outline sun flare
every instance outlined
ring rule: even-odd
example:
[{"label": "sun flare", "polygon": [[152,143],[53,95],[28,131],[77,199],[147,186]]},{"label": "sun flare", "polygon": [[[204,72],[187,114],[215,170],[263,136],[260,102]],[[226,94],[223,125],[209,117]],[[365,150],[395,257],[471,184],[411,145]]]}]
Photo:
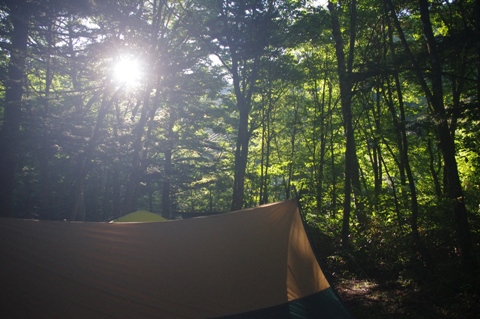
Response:
[{"label": "sun flare", "polygon": [[134,87],[140,85],[141,75],[141,67],[140,62],[136,60],[131,58],[121,58],[114,66],[113,71],[113,75],[114,81],[118,83],[127,87]]}]

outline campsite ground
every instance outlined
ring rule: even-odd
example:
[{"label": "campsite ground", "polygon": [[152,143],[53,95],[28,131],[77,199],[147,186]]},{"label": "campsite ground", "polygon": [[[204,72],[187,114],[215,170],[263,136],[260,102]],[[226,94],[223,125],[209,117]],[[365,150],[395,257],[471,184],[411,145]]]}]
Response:
[{"label": "campsite ground", "polygon": [[427,309],[432,305],[425,304],[408,296],[413,293],[415,295],[419,293],[417,289],[396,284],[384,285],[375,283],[367,280],[351,279],[344,279],[336,283],[336,290],[352,313],[359,319],[368,318],[372,319],[381,318],[393,318],[397,319],[410,318],[438,318],[438,316],[429,317],[428,313],[436,313]]},{"label": "campsite ground", "polygon": [[478,293],[467,293],[458,291],[453,291],[447,286],[439,287],[432,283],[417,284],[411,281],[389,281],[383,282],[370,279],[359,279],[354,276],[336,273],[332,276],[334,287],[344,303],[357,319],[377,319],[382,318],[405,319],[409,318],[438,319],[469,319],[480,318],[480,297]]},{"label": "campsite ground", "polygon": [[[320,229],[319,223],[311,223],[308,229],[322,268],[337,293],[356,319],[378,319],[382,318],[405,319],[480,319],[480,269],[472,272],[463,270],[459,256],[451,250],[450,238],[443,232],[435,233],[430,240],[430,263],[425,262],[416,255],[412,255],[411,243],[408,234],[403,237],[393,235],[396,233],[387,227],[374,227],[365,230],[363,236],[351,237],[352,243],[348,249],[342,248],[338,233],[328,228]],[[480,237],[476,237],[477,246],[476,255],[480,265]]]}]

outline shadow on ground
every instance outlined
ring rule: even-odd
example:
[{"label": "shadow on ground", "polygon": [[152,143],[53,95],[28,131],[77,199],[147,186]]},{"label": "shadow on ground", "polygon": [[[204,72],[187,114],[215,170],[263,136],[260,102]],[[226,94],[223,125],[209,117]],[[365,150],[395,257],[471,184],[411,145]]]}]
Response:
[{"label": "shadow on ground", "polygon": [[400,282],[378,283],[366,280],[354,279],[334,278],[334,282],[335,288],[338,294],[352,314],[358,319],[373,319],[382,318],[405,319],[409,318],[438,319],[473,319],[480,318],[480,303],[479,296],[475,294],[468,295],[460,294],[449,296],[442,290],[436,291],[431,291],[430,286],[417,286],[413,284],[406,285]]}]

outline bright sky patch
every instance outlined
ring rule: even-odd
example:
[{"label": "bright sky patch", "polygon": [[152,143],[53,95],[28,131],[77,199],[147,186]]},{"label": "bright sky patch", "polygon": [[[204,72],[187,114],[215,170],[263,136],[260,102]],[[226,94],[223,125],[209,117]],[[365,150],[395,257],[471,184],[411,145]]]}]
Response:
[{"label": "bright sky patch", "polygon": [[114,81],[118,83],[127,87],[134,87],[139,85],[141,80],[141,75],[142,75],[140,63],[136,60],[132,58],[121,58],[114,66],[113,73],[113,77]]}]

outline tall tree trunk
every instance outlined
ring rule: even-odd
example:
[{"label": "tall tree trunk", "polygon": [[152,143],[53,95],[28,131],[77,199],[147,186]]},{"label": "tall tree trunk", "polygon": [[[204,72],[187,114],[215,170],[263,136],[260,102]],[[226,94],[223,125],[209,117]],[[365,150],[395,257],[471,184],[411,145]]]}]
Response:
[{"label": "tall tree trunk", "polygon": [[385,0],[389,7],[392,19],[398,32],[403,45],[410,59],[418,79],[432,108],[439,140],[439,144],[442,154],[444,165],[445,188],[446,196],[451,202],[459,249],[462,257],[462,261],[467,270],[473,273],[475,271],[476,263],[472,250],[471,234],[469,229],[468,214],[464,200],[463,190],[461,184],[455,155],[456,155],[454,136],[450,129],[443,99],[444,98],[443,91],[442,72],[440,58],[430,19],[429,6],[429,0],[419,0],[420,15],[423,28],[423,33],[427,43],[429,60],[431,68],[430,76],[431,90],[424,77],[424,75],[410,49],[397,18],[393,4],[391,0]]},{"label": "tall tree trunk", "polygon": [[262,120],[261,125],[262,129],[261,138],[261,150],[260,173],[260,184],[259,203],[260,205],[264,204],[265,197],[269,198],[267,194],[266,195],[267,187],[266,174],[267,168],[265,164],[265,157],[266,157],[265,153],[266,149],[267,129],[266,117],[265,106],[262,109]]},{"label": "tall tree trunk", "polygon": [[248,148],[249,139],[248,128],[248,122],[249,112],[248,107],[239,105],[239,111],[240,116],[239,118],[238,133],[237,137],[235,154],[234,175],[233,194],[231,208],[232,211],[241,209],[243,205],[244,195],[246,164],[247,164]]},{"label": "tall tree trunk", "polygon": [[345,60],[344,47],[340,25],[338,18],[337,11],[329,0],[328,7],[331,15],[332,25],[332,33],[335,43],[335,48],[337,60],[337,70],[339,78],[342,111],[346,141],[345,162],[345,174],[344,195],[343,212],[342,235],[342,242],[344,246],[348,246],[348,240],[350,231],[349,226],[351,211],[351,198],[352,191],[355,192],[355,200],[357,217],[362,225],[365,223],[365,218],[360,197],[361,188],[360,183],[358,161],[356,154],[356,147],[352,122],[353,116],[351,107],[352,97],[352,80],[351,76],[353,59],[355,32],[355,13],[356,1],[352,0],[351,5],[351,25],[349,55],[348,61]]},{"label": "tall tree trunk", "polygon": [[296,148],[295,147],[296,142],[297,128],[299,124],[298,114],[299,104],[298,102],[295,102],[294,109],[294,117],[292,125],[292,130],[290,138],[290,142],[291,148],[289,163],[288,168],[288,180],[286,181],[285,188],[285,198],[288,199],[290,198],[292,181],[293,179],[293,173],[295,153]]},{"label": "tall tree trunk", "polygon": [[53,39],[53,21],[49,23],[46,35],[47,41],[47,49],[45,55],[46,72],[45,73],[44,110],[43,118],[42,147],[40,156],[41,178],[40,176],[41,192],[41,198],[40,219],[57,219],[56,216],[52,216],[51,201],[50,169],[51,149],[49,140],[48,121],[50,105],[50,91],[53,77],[52,70],[52,47],[54,46]]},{"label": "tall tree trunk", "polygon": [[329,96],[328,109],[329,119],[330,139],[329,139],[331,166],[332,185],[331,200],[332,204],[331,205],[331,216],[334,217],[336,216],[337,206],[337,192],[336,179],[335,156],[334,130],[333,123],[333,109],[331,101],[332,101],[332,87],[329,82]]},{"label": "tall tree trunk", "polygon": [[416,185],[410,163],[409,152],[409,147],[406,129],[406,124],[405,107],[403,101],[403,95],[400,84],[400,80],[396,71],[394,75],[400,114],[400,120],[397,125],[401,138],[401,144],[399,148],[401,153],[400,156],[400,161],[405,171],[408,182],[408,187],[410,195],[410,202],[411,216],[410,220],[411,232],[416,249],[429,266],[430,264],[430,255],[425,248],[420,236],[418,229],[418,221],[419,211],[417,195]]},{"label": "tall tree trunk", "polygon": [[423,27],[423,32],[427,43],[431,67],[431,80],[432,86],[431,103],[433,108],[445,167],[445,175],[447,183],[445,189],[447,193],[447,197],[452,201],[453,207],[454,220],[461,254],[464,265],[473,273],[476,269],[475,257],[473,255],[471,237],[468,219],[468,213],[465,205],[465,201],[455,156],[456,152],[454,138],[454,132],[451,132],[448,121],[443,99],[443,89],[441,64],[436,42],[430,19],[429,4],[429,0],[419,0],[420,14]]},{"label": "tall tree trunk", "polygon": [[125,201],[123,207],[123,213],[129,213],[135,210],[135,204],[138,193],[138,187],[143,173],[142,166],[142,150],[144,147],[144,142],[145,128],[149,119],[151,85],[145,88],[141,112],[140,118],[132,134],[134,135],[134,141],[132,146],[133,150],[133,154],[131,167],[127,183],[125,197]]},{"label": "tall tree trunk", "polygon": [[251,101],[255,82],[257,77],[259,57],[257,57],[253,63],[251,76],[247,79],[241,79],[239,72],[239,60],[236,53],[232,53],[232,68],[231,68],[237,107],[239,114],[239,119],[235,153],[234,174],[233,190],[231,208],[232,211],[238,210],[242,208],[244,199],[245,179],[246,169],[248,154],[248,146],[250,138],[249,127],[249,117],[251,109]]},{"label": "tall tree trunk", "polygon": [[[396,138],[396,143],[399,150],[397,165],[399,170],[401,187],[404,188],[406,187],[406,178],[404,158],[403,152],[407,151],[407,159],[408,157],[408,150],[404,149],[403,136],[405,131],[406,133],[405,122],[400,115],[400,121],[395,107],[395,103],[393,98],[394,90],[390,82],[390,79],[387,79],[387,90],[385,98],[387,106],[391,115]],[[401,90],[398,74],[394,70],[395,86],[395,90],[396,90],[399,102],[399,108],[401,109],[403,106],[403,96]],[[407,199],[404,195],[402,201],[403,199],[404,206],[406,205]],[[405,194],[404,190],[401,195]]]},{"label": "tall tree trunk", "polygon": [[[325,70],[323,81],[322,93],[321,97],[321,101],[319,101],[317,90],[317,82],[314,78],[314,90],[315,114],[314,133],[318,131],[319,137],[320,148],[319,152],[319,156],[317,165],[317,172],[314,180],[316,180],[316,201],[317,213],[321,212],[323,204],[324,191],[323,187],[324,177],[325,157],[326,149],[326,140],[325,107],[325,99],[327,87],[327,84],[326,61],[324,66]],[[328,102],[329,108],[331,103],[331,94],[328,98]],[[316,158],[316,148],[314,148],[314,163]],[[320,112],[319,119],[318,118],[318,112]]]},{"label": "tall tree trunk", "polygon": [[374,147],[375,150],[374,155],[376,165],[375,194],[377,198],[377,203],[382,187],[382,180],[383,174],[382,167],[381,162],[382,164],[382,153],[378,135],[382,134],[381,117],[381,95],[377,86],[376,99],[375,104],[377,108],[374,114],[376,114],[375,119],[375,131],[376,131]]},{"label": "tall tree trunk", "polygon": [[268,107],[262,109],[262,139],[261,178],[260,203],[261,205],[269,202],[269,189],[268,189],[270,178],[269,172],[271,149],[271,139],[272,141],[271,124],[272,119],[271,116],[273,107],[272,94],[272,89],[273,88],[269,87],[267,97],[267,101]]},{"label": "tall tree trunk", "polygon": [[98,113],[97,118],[93,132],[87,144],[78,172],[77,182],[73,206],[70,215],[70,220],[74,221],[78,219],[83,220],[84,216],[83,212],[84,208],[84,192],[85,180],[89,172],[91,160],[96,147],[97,147],[97,142],[100,132],[101,127],[110,107],[119,91],[118,89],[109,99],[108,95],[110,90],[108,86],[105,90],[101,105]]},{"label": "tall tree trunk", "polygon": [[269,103],[269,107],[267,111],[267,139],[266,148],[265,171],[265,182],[264,193],[263,204],[267,204],[269,201],[269,189],[268,189],[270,182],[270,174],[269,170],[271,157],[271,143],[272,139],[271,124],[272,118],[271,120],[272,108],[272,102],[270,98]]},{"label": "tall tree trunk", "polygon": [[[398,146],[400,154],[399,167],[402,178],[402,186],[406,186],[405,179],[405,175],[408,179],[408,183],[410,194],[410,206],[412,214],[410,221],[412,238],[415,244],[415,248],[420,254],[424,260],[429,260],[429,254],[427,253],[419,234],[417,222],[419,213],[416,186],[410,164],[408,142],[406,128],[406,123],[405,108],[403,100],[403,94],[397,69],[394,66],[393,75],[400,114],[400,119],[398,119],[393,103],[393,98],[392,89],[389,82],[388,85],[388,104],[394,125],[395,130],[397,134]],[[393,37],[393,32],[388,14],[387,13],[388,32],[390,52],[392,61],[396,61],[396,55]]]},{"label": "tall tree trunk", "polygon": [[[401,187],[406,187],[405,161],[405,157],[404,152],[407,152],[406,158],[408,159],[408,149],[405,149],[404,140],[403,142],[402,133],[405,128],[401,128],[406,124],[402,121],[399,121],[397,113],[395,108],[393,96],[392,88],[388,79],[387,82],[387,90],[385,100],[391,115],[392,120],[395,133],[396,137],[396,142],[398,149],[398,155],[393,152],[393,149],[391,152],[394,157],[398,156],[398,160],[395,161],[397,165],[400,176]],[[401,97],[401,91],[397,91],[398,96],[400,104],[403,104]],[[403,198],[402,201],[404,207],[406,204],[407,198]],[[403,224],[402,220],[399,216],[399,225]],[[400,211],[397,207],[397,213],[400,217]],[[396,201],[398,200],[397,194],[395,195]],[[399,194],[403,195],[405,193],[404,191]],[[411,187],[415,188],[414,183]],[[397,90],[400,89],[398,86]]]},{"label": "tall tree trunk", "polygon": [[[398,105],[400,113],[400,119],[398,120],[393,104],[392,91],[389,84],[388,103],[394,124],[395,130],[399,139],[400,163],[399,169],[404,170],[403,174],[408,180],[408,184],[410,196],[410,208],[412,213],[410,220],[411,232],[415,246],[415,250],[419,253],[423,260],[429,265],[431,264],[431,258],[421,239],[418,229],[418,220],[419,212],[416,185],[410,163],[409,152],[409,147],[406,128],[406,121],[405,108],[403,100],[403,93],[401,87],[400,79],[398,74],[398,70],[394,67],[393,76],[395,84],[395,89],[398,101]],[[392,61],[396,61],[396,55],[390,16],[387,14],[389,44]],[[388,12],[388,4],[386,9]]]},{"label": "tall tree trunk", "polygon": [[[369,108],[370,100],[363,102],[366,106],[368,113],[370,110],[372,115],[366,115],[368,127],[363,129],[370,161],[374,177],[374,204],[375,210],[378,210],[379,198],[381,194],[382,180],[383,175],[382,166],[382,154],[380,145],[381,127],[380,116],[381,118],[380,103],[380,94],[378,86],[378,82],[375,89],[376,90],[375,95],[376,97],[374,103],[372,103],[372,107]],[[363,178],[365,190],[367,188],[365,180]],[[362,97],[365,99],[370,99],[370,97]],[[373,122],[372,124],[371,118],[373,118]]]},{"label": "tall tree trunk", "polygon": [[164,175],[162,185],[162,193],[161,212],[162,216],[168,219],[172,219],[173,217],[171,210],[171,201],[170,197],[171,187],[171,181],[173,174],[172,168],[173,142],[173,129],[175,121],[174,115],[170,114],[167,131],[167,140],[165,141],[164,162]]},{"label": "tall tree trunk", "polygon": [[8,77],[6,82],[5,99],[3,114],[3,120],[0,135],[0,216],[13,216],[14,212],[14,203],[15,175],[18,152],[20,128],[22,120],[22,101],[25,73],[25,65],[27,49],[28,35],[29,11],[27,1],[21,0],[11,4],[10,11],[10,18],[13,28],[11,35],[11,45],[10,58],[8,66]]}]

